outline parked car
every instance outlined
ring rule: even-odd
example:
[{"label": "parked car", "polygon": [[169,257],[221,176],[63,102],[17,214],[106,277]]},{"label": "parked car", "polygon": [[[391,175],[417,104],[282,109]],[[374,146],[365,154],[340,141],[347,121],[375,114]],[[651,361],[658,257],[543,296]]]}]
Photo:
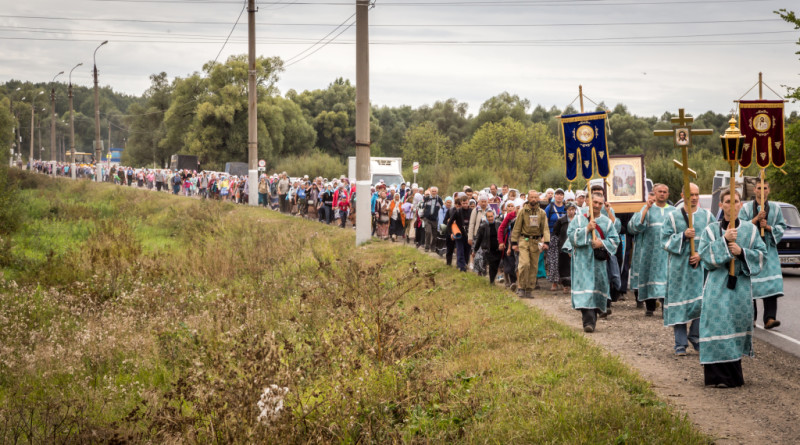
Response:
[{"label": "parked car", "polygon": [[782,214],[786,223],[786,228],[783,238],[777,247],[782,267],[800,267],[800,214],[797,208],[791,204],[788,203],[773,201],[780,205]]},{"label": "parked car", "polygon": [[[712,194],[700,194],[699,207],[705,209],[711,211],[712,198]],[[679,210],[684,207],[683,199],[681,199],[674,206]]]}]

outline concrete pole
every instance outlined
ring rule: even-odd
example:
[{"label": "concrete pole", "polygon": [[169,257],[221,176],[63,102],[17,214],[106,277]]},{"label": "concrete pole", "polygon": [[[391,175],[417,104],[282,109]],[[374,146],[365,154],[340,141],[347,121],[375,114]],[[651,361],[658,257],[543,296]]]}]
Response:
[{"label": "concrete pole", "polygon": [[[50,135],[51,143],[51,148],[50,150],[52,167],[51,170],[52,176],[56,177],[56,135],[55,137],[56,124],[55,91],[54,84],[51,88],[51,131]],[[55,75],[51,83],[54,83],[56,78],[60,75],[64,73],[64,70]]]},{"label": "concrete pole", "polygon": [[71,69],[69,76],[69,89],[68,93],[69,98],[70,120],[70,154],[71,152],[70,169],[71,177],[73,180],[77,179],[76,173],[75,152],[74,118],[73,97],[73,86],[71,80],[71,74],[77,67],[82,66],[81,62]]},{"label": "concrete pole", "polygon": [[34,155],[34,133],[35,101],[38,96],[44,93],[44,91],[40,91],[40,92],[33,96],[31,100],[31,107],[30,144],[29,162],[31,171],[33,169]]},{"label": "concrete pole", "polygon": [[356,140],[356,245],[363,244],[371,239],[371,220],[372,216],[370,186],[370,112],[369,89],[369,44],[368,21],[369,0],[356,0]]},{"label": "concrete pole", "polygon": [[95,50],[93,54],[93,67],[94,89],[95,121],[95,181],[98,182],[102,181],[101,174],[101,165],[102,149],[100,135],[100,122],[99,103],[98,80],[98,72],[96,64],[96,53],[99,48],[108,43],[107,39],[99,45]]},{"label": "concrete pole", "polygon": [[255,19],[256,8],[255,5],[255,0],[248,0],[248,114],[248,204],[251,206],[258,206],[258,172],[257,168],[258,158],[257,113],[256,64]]}]

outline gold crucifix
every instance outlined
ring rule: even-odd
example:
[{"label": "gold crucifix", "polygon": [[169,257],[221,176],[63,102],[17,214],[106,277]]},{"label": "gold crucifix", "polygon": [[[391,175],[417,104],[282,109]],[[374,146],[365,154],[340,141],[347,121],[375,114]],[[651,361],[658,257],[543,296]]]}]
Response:
[{"label": "gold crucifix", "polygon": [[[682,148],[682,162],[673,159],[674,165],[683,172],[683,181],[684,209],[686,209],[688,227],[693,230],[693,215],[691,203],[690,176],[697,177],[696,172],[689,168],[688,149],[693,146],[692,139],[694,135],[713,135],[713,129],[692,129],[693,116],[684,115],[684,109],[680,107],[678,117],[672,117],[671,122],[673,126],[672,130],[654,130],[654,136],[668,136],[673,138],[674,146]],[[690,253],[692,256],[696,253],[694,238],[690,239]]]}]

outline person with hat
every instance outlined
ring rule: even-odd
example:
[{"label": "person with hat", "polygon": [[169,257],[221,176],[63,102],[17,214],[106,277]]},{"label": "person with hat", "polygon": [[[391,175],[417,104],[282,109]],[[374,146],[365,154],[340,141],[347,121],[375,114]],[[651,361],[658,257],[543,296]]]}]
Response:
[{"label": "person with hat", "polygon": [[527,196],[528,200],[516,217],[516,222],[512,231],[510,239],[513,250],[519,252],[518,268],[517,272],[518,278],[518,295],[523,298],[533,298],[532,291],[537,287],[537,272],[540,252],[546,251],[549,247],[550,235],[546,215],[539,205],[539,194],[534,190],[530,190]]},{"label": "person with hat", "polygon": [[[562,188],[557,188],[554,193],[554,200],[545,208],[550,234],[550,240],[552,244],[559,245],[559,234],[554,231],[556,224],[560,218],[566,215],[566,209],[564,205],[564,198],[565,194]],[[545,258],[547,268],[546,273],[547,280],[551,283],[551,291],[557,291],[559,284],[559,269],[558,265],[559,253],[558,249],[551,249],[547,251]]]}]

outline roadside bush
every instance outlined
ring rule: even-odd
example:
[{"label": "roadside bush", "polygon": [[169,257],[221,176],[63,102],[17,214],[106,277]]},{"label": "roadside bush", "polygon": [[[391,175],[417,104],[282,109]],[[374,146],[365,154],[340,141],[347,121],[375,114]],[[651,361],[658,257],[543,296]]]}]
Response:
[{"label": "roadside bush", "polygon": [[319,176],[325,177],[330,179],[342,175],[348,175],[347,166],[339,159],[328,154],[315,150],[307,154],[287,157],[278,162],[273,171],[280,172],[286,171],[289,176],[300,176],[307,175],[311,178]]}]

